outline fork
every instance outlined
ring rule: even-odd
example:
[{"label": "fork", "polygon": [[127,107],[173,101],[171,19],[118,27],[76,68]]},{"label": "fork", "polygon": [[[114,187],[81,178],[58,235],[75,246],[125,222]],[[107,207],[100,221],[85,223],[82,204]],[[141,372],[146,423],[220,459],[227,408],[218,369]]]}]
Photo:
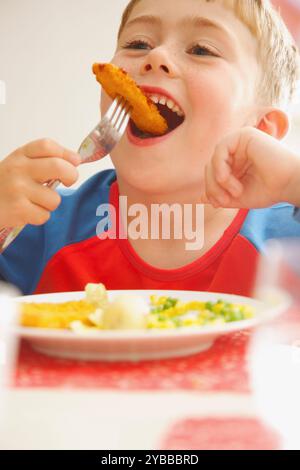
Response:
[{"label": "fork", "polygon": [[[81,157],[81,164],[85,163],[94,162],[109,154],[122,137],[125,131],[130,118],[131,107],[127,100],[121,96],[117,96],[100,122],[93,130],[83,141],[80,146],[78,152]],[[0,232],[0,254],[4,251],[19,234],[25,226],[20,227],[10,228],[3,228]],[[60,182],[59,180],[51,180],[44,184],[53,189],[55,189],[59,186]]]}]

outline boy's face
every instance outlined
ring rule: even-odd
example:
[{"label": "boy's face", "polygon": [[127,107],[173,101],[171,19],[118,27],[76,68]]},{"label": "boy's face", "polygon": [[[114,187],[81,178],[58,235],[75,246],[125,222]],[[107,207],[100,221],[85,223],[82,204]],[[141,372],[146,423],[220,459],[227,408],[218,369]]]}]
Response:
[{"label": "boy's face", "polygon": [[[162,96],[166,91],[179,104],[185,116],[182,124],[162,139],[144,139],[134,140],[126,133],[117,147],[111,154],[120,181],[144,192],[159,194],[182,191],[200,190],[203,181],[205,164],[210,159],[217,144],[229,133],[251,123],[255,109],[255,94],[260,71],[257,60],[257,42],[245,25],[234,15],[233,11],[224,7],[221,0],[208,3],[204,0],[141,0],[134,9],[122,33],[112,62],[117,65],[126,69],[139,85],[149,87],[149,94]],[[111,101],[103,94],[101,109],[104,114]],[[151,90],[151,87],[160,88],[159,92]]]}]

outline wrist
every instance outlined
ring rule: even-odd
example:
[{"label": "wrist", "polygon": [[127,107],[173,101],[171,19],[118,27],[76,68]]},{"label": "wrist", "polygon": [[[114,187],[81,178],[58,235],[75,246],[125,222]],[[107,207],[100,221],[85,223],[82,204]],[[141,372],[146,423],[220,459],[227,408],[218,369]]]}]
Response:
[{"label": "wrist", "polygon": [[298,207],[300,207],[300,157],[293,155],[293,161],[290,162],[290,167],[291,175],[289,181],[284,190],[282,200]]}]

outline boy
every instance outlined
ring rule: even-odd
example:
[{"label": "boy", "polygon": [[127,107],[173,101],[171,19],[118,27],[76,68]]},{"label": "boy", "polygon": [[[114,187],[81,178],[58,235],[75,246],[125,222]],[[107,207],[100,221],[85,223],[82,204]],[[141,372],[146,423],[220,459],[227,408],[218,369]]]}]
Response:
[{"label": "boy", "polygon": [[[172,289],[205,290],[251,295],[259,252],[268,238],[300,236],[300,225],[292,219],[293,207],[287,204],[259,211],[238,210],[235,204],[228,209],[213,207],[222,204],[213,188],[214,151],[228,135],[239,134],[246,126],[281,140],[287,132],[288,120],[281,108],[293,95],[297,76],[297,51],[287,30],[267,0],[175,0],[132,0],[124,13],[113,63],[126,69],[153,101],[166,105],[184,117],[182,124],[162,138],[145,138],[131,125],[111,156],[117,170],[98,173],[76,191],[63,191],[61,197],[39,183],[58,178],[66,185],[71,185],[77,178],[76,167],[79,163],[79,157],[55,143],[43,140],[29,144],[13,153],[0,164],[0,227],[30,224],[0,257],[0,274],[2,278],[17,285],[25,293],[82,290],[87,282],[102,282],[110,289]],[[205,204],[204,219],[204,246],[194,251],[186,251],[186,238],[148,239],[141,237],[115,238],[96,235],[98,205],[110,202],[119,211],[119,196],[126,196],[129,208],[138,203],[149,209],[154,204]],[[224,194],[241,195],[239,176],[233,171],[234,178],[222,177],[229,185]],[[101,104],[102,114],[107,110],[110,100],[104,95]],[[120,208],[120,213],[124,226],[130,221],[130,216]],[[208,190],[205,196],[205,169],[206,165]],[[102,232],[109,236],[111,225]]]}]

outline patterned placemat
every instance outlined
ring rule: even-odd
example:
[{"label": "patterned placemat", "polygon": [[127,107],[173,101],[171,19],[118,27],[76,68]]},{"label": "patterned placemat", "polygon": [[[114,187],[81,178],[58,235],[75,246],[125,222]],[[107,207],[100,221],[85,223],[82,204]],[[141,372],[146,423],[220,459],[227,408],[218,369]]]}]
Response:
[{"label": "patterned placemat", "polygon": [[216,418],[188,419],[175,423],[172,427],[166,434],[161,443],[161,449],[168,450],[280,450],[282,446],[282,438],[274,431],[257,419],[253,418],[225,417],[227,418]]},{"label": "patterned placemat", "polygon": [[220,337],[209,350],[189,357],[173,359],[134,363],[120,363],[88,362],[60,359],[51,357],[35,352],[28,343],[22,341],[15,381],[16,387],[33,387],[92,388],[126,390],[159,390],[216,391],[226,391],[242,393],[249,393],[249,383],[247,369],[246,353],[249,342],[249,332],[241,332],[231,335]]}]

